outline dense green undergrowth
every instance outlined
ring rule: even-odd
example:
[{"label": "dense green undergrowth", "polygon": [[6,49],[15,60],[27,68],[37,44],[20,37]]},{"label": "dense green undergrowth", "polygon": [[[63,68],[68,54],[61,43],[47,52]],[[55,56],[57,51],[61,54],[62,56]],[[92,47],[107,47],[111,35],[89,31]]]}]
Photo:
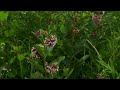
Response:
[{"label": "dense green undergrowth", "polygon": [[3,79],[119,79],[120,77],[120,47],[120,11],[107,11],[101,15],[96,12],[88,11],[1,11],[0,14],[0,72],[0,78]]}]

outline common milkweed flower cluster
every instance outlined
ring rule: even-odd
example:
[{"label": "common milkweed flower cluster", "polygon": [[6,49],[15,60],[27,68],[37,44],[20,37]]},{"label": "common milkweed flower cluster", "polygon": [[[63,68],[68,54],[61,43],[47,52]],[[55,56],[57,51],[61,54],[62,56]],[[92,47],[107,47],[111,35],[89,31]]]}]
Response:
[{"label": "common milkweed flower cluster", "polygon": [[105,13],[105,11],[95,11],[95,14],[103,16]]},{"label": "common milkweed flower cluster", "polygon": [[40,54],[39,53],[35,47],[32,47],[31,52],[32,52],[32,56],[35,58],[40,58]]},{"label": "common milkweed flower cluster", "polygon": [[98,26],[100,25],[102,18],[103,14],[104,16],[105,11],[95,11],[95,15],[93,17],[92,15],[92,20],[95,25]]},{"label": "common milkweed flower cluster", "polygon": [[98,73],[97,75],[97,79],[111,79],[106,76],[108,75],[103,75],[102,73]]},{"label": "common milkweed flower cluster", "polygon": [[[46,40],[42,41],[45,43],[43,43],[44,45],[43,46],[48,48],[52,48],[56,45],[57,41],[57,37],[54,35],[50,35],[50,37],[44,39]],[[45,63],[45,68],[46,72],[50,74],[54,74],[58,72],[59,70],[59,65],[55,63],[49,64],[46,62]],[[34,58],[41,58],[42,56],[42,60],[46,60],[44,58],[35,47],[32,47],[31,51],[33,59]],[[36,36],[42,35],[42,34],[46,36],[48,35],[48,32],[47,31],[43,31],[43,32],[38,31],[34,34],[36,34]]]},{"label": "common milkweed flower cluster", "polygon": [[[52,48],[56,45],[57,41],[57,37],[55,35],[51,35],[49,38],[45,38],[44,42],[43,40],[44,44],[43,47],[46,46],[44,47]],[[44,59],[44,58],[35,47],[32,47],[31,50],[32,58],[39,58]],[[49,33],[45,30],[43,31],[41,30],[37,30],[35,33],[36,36],[38,37],[42,35],[47,36],[48,34]]]},{"label": "common milkweed flower cluster", "polygon": [[48,35],[48,32],[45,30],[41,31],[43,30],[40,29],[36,31],[35,34],[36,37],[41,37],[39,36],[46,35],[44,36]]},{"label": "common milkweed flower cluster", "polygon": [[37,37],[40,37],[41,33],[40,30],[37,30],[35,33],[36,38]]},{"label": "common milkweed flower cluster", "polygon": [[46,37],[44,42],[45,46],[50,47],[54,47],[55,46],[57,42],[57,37],[56,39],[55,35],[51,35],[50,38],[47,39]]},{"label": "common milkweed flower cluster", "polygon": [[96,37],[97,36],[95,31],[90,34],[94,37]]},{"label": "common milkweed flower cluster", "polygon": [[44,60],[44,57],[40,54],[42,53],[39,53],[37,49],[34,47],[33,46],[31,50],[32,54],[32,58],[38,58],[42,60]]},{"label": "common milkweed flower cluster", "polygon": [[58,72],[59,71],[59,67],[58,64],[52,63],[53,64],[48,64],[46,61],[45,66],[45,68],[46,72],[50,74],[54,74]]},{"label": "common milkweed flower cluster", "polygon": [[73,30],[73,34],[76,34],[80,32],[81,31],[77,28],[74,28]]}]

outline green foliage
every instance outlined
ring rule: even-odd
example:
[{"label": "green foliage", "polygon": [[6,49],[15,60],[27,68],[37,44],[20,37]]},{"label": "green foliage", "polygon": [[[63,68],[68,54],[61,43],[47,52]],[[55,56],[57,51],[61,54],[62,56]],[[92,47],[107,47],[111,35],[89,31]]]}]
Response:
[{"label": "green foliage", "polygon": [[0,11],[0,68],[0,78],[5,79],[17,78],[20,79],[119,79],[120,77],[120,59],[119,61],[120,55],[120,30],[119,26],[120,20],[120,11],[106,11],[101,20],[100,25],[96,26],[92,18],[95,14],[94,12],[86,11],[10,11],[12,12],[4,11]]},{"label": "green foliage", "polygon": [[1,11],[0,14],[0,21],[4,21],[7,20],[8,14],[9,13]]}]

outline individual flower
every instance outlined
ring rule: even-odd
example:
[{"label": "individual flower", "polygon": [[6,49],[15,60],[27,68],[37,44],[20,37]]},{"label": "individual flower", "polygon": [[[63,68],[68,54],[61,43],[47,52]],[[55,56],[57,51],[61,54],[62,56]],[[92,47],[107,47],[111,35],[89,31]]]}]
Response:
[{"label": "individual flower", "polygon": [[58,72],[59,71],[59,67],[58,64],[52,63],[53,64],[48,64],[46,61],[45,66],[45,68],[46,72],[50,74],[54,74]]}]

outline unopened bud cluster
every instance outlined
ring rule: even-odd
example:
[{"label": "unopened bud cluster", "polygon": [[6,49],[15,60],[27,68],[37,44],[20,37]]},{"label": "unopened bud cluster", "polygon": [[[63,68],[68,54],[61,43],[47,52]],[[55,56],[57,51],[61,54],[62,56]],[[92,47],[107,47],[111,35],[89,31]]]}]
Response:
[{"label": "unopened bud cluster", "polygon": [[40,37],[41,33],[40,30],[37,30],[35,33],[36,37]]},{"label": "unopened bud cluster", "polygon": [[81,31],[77,28],[74,28],[73,30],[73,34],[77,34]]}]

